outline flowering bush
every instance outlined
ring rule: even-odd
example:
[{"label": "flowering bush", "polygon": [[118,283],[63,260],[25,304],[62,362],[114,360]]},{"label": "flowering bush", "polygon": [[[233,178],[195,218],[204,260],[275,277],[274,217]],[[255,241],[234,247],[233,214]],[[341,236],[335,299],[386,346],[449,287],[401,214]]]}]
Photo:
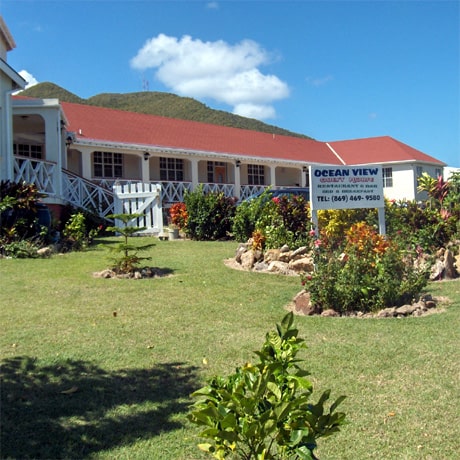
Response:
[{"label": "flowering bush", "polygon": [[350,228],[346,233],[343,247],[336,249],[327,245],[327,239],[316,241],[314,251],[315,272],[301,275],[301,281],[305,289],[309,292],[312,303],[324,309],[331,308],[341,313],[358,310],[363,312],[374,311],[385,307],[402,305],[415,299],[427,283],[427,268],[415,268],[414,260],[420,256],[420,250],[411,252],[403,249],[395,242],[380,235],[367,223],[358,223]]},{"label": "flowering bush", "polygon": [[278,248],[284,245],[294,248],[309,244],[310,240],[309,231],[311,227],[309,204],[302,196],[287,197],[286,195],[280,197],[276,197],[266,203],[263,212],[256,223],[256,229],[264,234],[265,238],[265,248]]},{"label": "flowering bush", "polygon": [[170,207],[169,212],[171,224],[176,226],[180,229],[184,229],[186,227],[188,219],[188,214],[186,204],[182,202],[179,202],[174,204]]}]

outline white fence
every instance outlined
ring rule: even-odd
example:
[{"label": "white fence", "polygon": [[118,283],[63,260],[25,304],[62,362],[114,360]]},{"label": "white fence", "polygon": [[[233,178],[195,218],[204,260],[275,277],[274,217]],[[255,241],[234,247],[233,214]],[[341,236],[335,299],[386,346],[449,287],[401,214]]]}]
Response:
[{"label": "white fence", "polygon": [[[161,197],[161,185],[157,184],[139,182],[120,185],[114,185],[113,189],[114,195],[114,214],[141,214],[142,216],[132,220],[129,224],[140,227],[145,227],[144,231],[138,233],[147,234],[158,234],[163,232],[163,223]],[[115,226],[121,226],[122,222],[115,219]]]}]

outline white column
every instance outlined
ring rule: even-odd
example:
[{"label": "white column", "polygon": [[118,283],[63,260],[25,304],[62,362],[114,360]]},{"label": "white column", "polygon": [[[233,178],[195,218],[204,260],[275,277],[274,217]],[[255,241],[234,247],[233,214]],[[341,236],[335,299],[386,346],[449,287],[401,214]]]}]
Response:
[{"label": "white column", "polygon": [[91,180],[92,176],[91,161],[91,152],[89,148],[82,148],[81,151],[82,172],[82,176],[87,180]]},{"label": "white column", "polygon": [[141,172],[142,182],[146,183],[150,182],[150,158],[146,160],[145,160],[142,156],[140,160],[141,162]]},{"label": "white column", "polygon": [[199,160],[194,158],[192,159],[191,160],[191,174],[192,190],[194,190],[199,184],[199,179],[198,166]]},{"label": "white column", "polygon": [[269,166],[270,174],[270,185],[275,186],[276,184],[276,166]]},{"label": "white column", "polygon": [[238,200],[241,196],[241,165],[237,167],[235,164],[234,169],[234,176],[235,174],[234,181],[234,195]]}]

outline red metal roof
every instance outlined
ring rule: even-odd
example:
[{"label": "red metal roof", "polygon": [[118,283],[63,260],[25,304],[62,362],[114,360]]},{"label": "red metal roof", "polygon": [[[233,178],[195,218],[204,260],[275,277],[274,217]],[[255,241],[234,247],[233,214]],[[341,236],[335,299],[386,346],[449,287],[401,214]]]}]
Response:
[{"label": "red metal roof", "polygon": [[333,151],[323,142],[308,139],[227,127],[204,123],[86,105],[64,102],[60,102],[68,123],[67,129],[75,133],[77,139],[117,143],[131,145],[148,146],[242,156],[322,164],[342,164],[342,160],[347,165],[405,162],[422,162],[445,166],[443,162],[432,157],[388,136],[328,142]]},{"label": "red metal roof", "polygon": [[78,104],[62,102],[62,106],[69,123],[67,129],[75,133],[77,139],[82,139],[139,145],[147,145],[193,151],[211,152],[241,156],[258,157],[268,159],[290,160],[307,162],[336,164],[337,160],[325,143],[312,140],[235,128],[226,127],[210,124],[98,107]]},{"label": "red metal roof", "polygon": [[376,137],[360,139],[329,142],[329,144],[340,157],[347,165],[377,163],[410,162],[424,162],[436,164],[444,167],[444,163],[401,142],[396,140],[389,136]]}]

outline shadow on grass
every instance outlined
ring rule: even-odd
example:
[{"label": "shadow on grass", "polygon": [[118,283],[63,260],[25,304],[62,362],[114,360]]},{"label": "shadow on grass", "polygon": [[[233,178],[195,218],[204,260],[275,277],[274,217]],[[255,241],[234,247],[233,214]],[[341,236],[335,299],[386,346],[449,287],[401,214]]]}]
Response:
[{"label": "shadow on grass", "polygon": [[82,458],[89,454],[153,437],[162,432],[178,429],[183,425],[175,416],[188,410],[188,397],[198,386],[197,369],[182,363],[169,363],[157,364],[151,369],[132,369],[109,372],[88,362],[71,360],[49,366],[41,366],[31,357],[16,357],[1,362],[1,458]]}]

